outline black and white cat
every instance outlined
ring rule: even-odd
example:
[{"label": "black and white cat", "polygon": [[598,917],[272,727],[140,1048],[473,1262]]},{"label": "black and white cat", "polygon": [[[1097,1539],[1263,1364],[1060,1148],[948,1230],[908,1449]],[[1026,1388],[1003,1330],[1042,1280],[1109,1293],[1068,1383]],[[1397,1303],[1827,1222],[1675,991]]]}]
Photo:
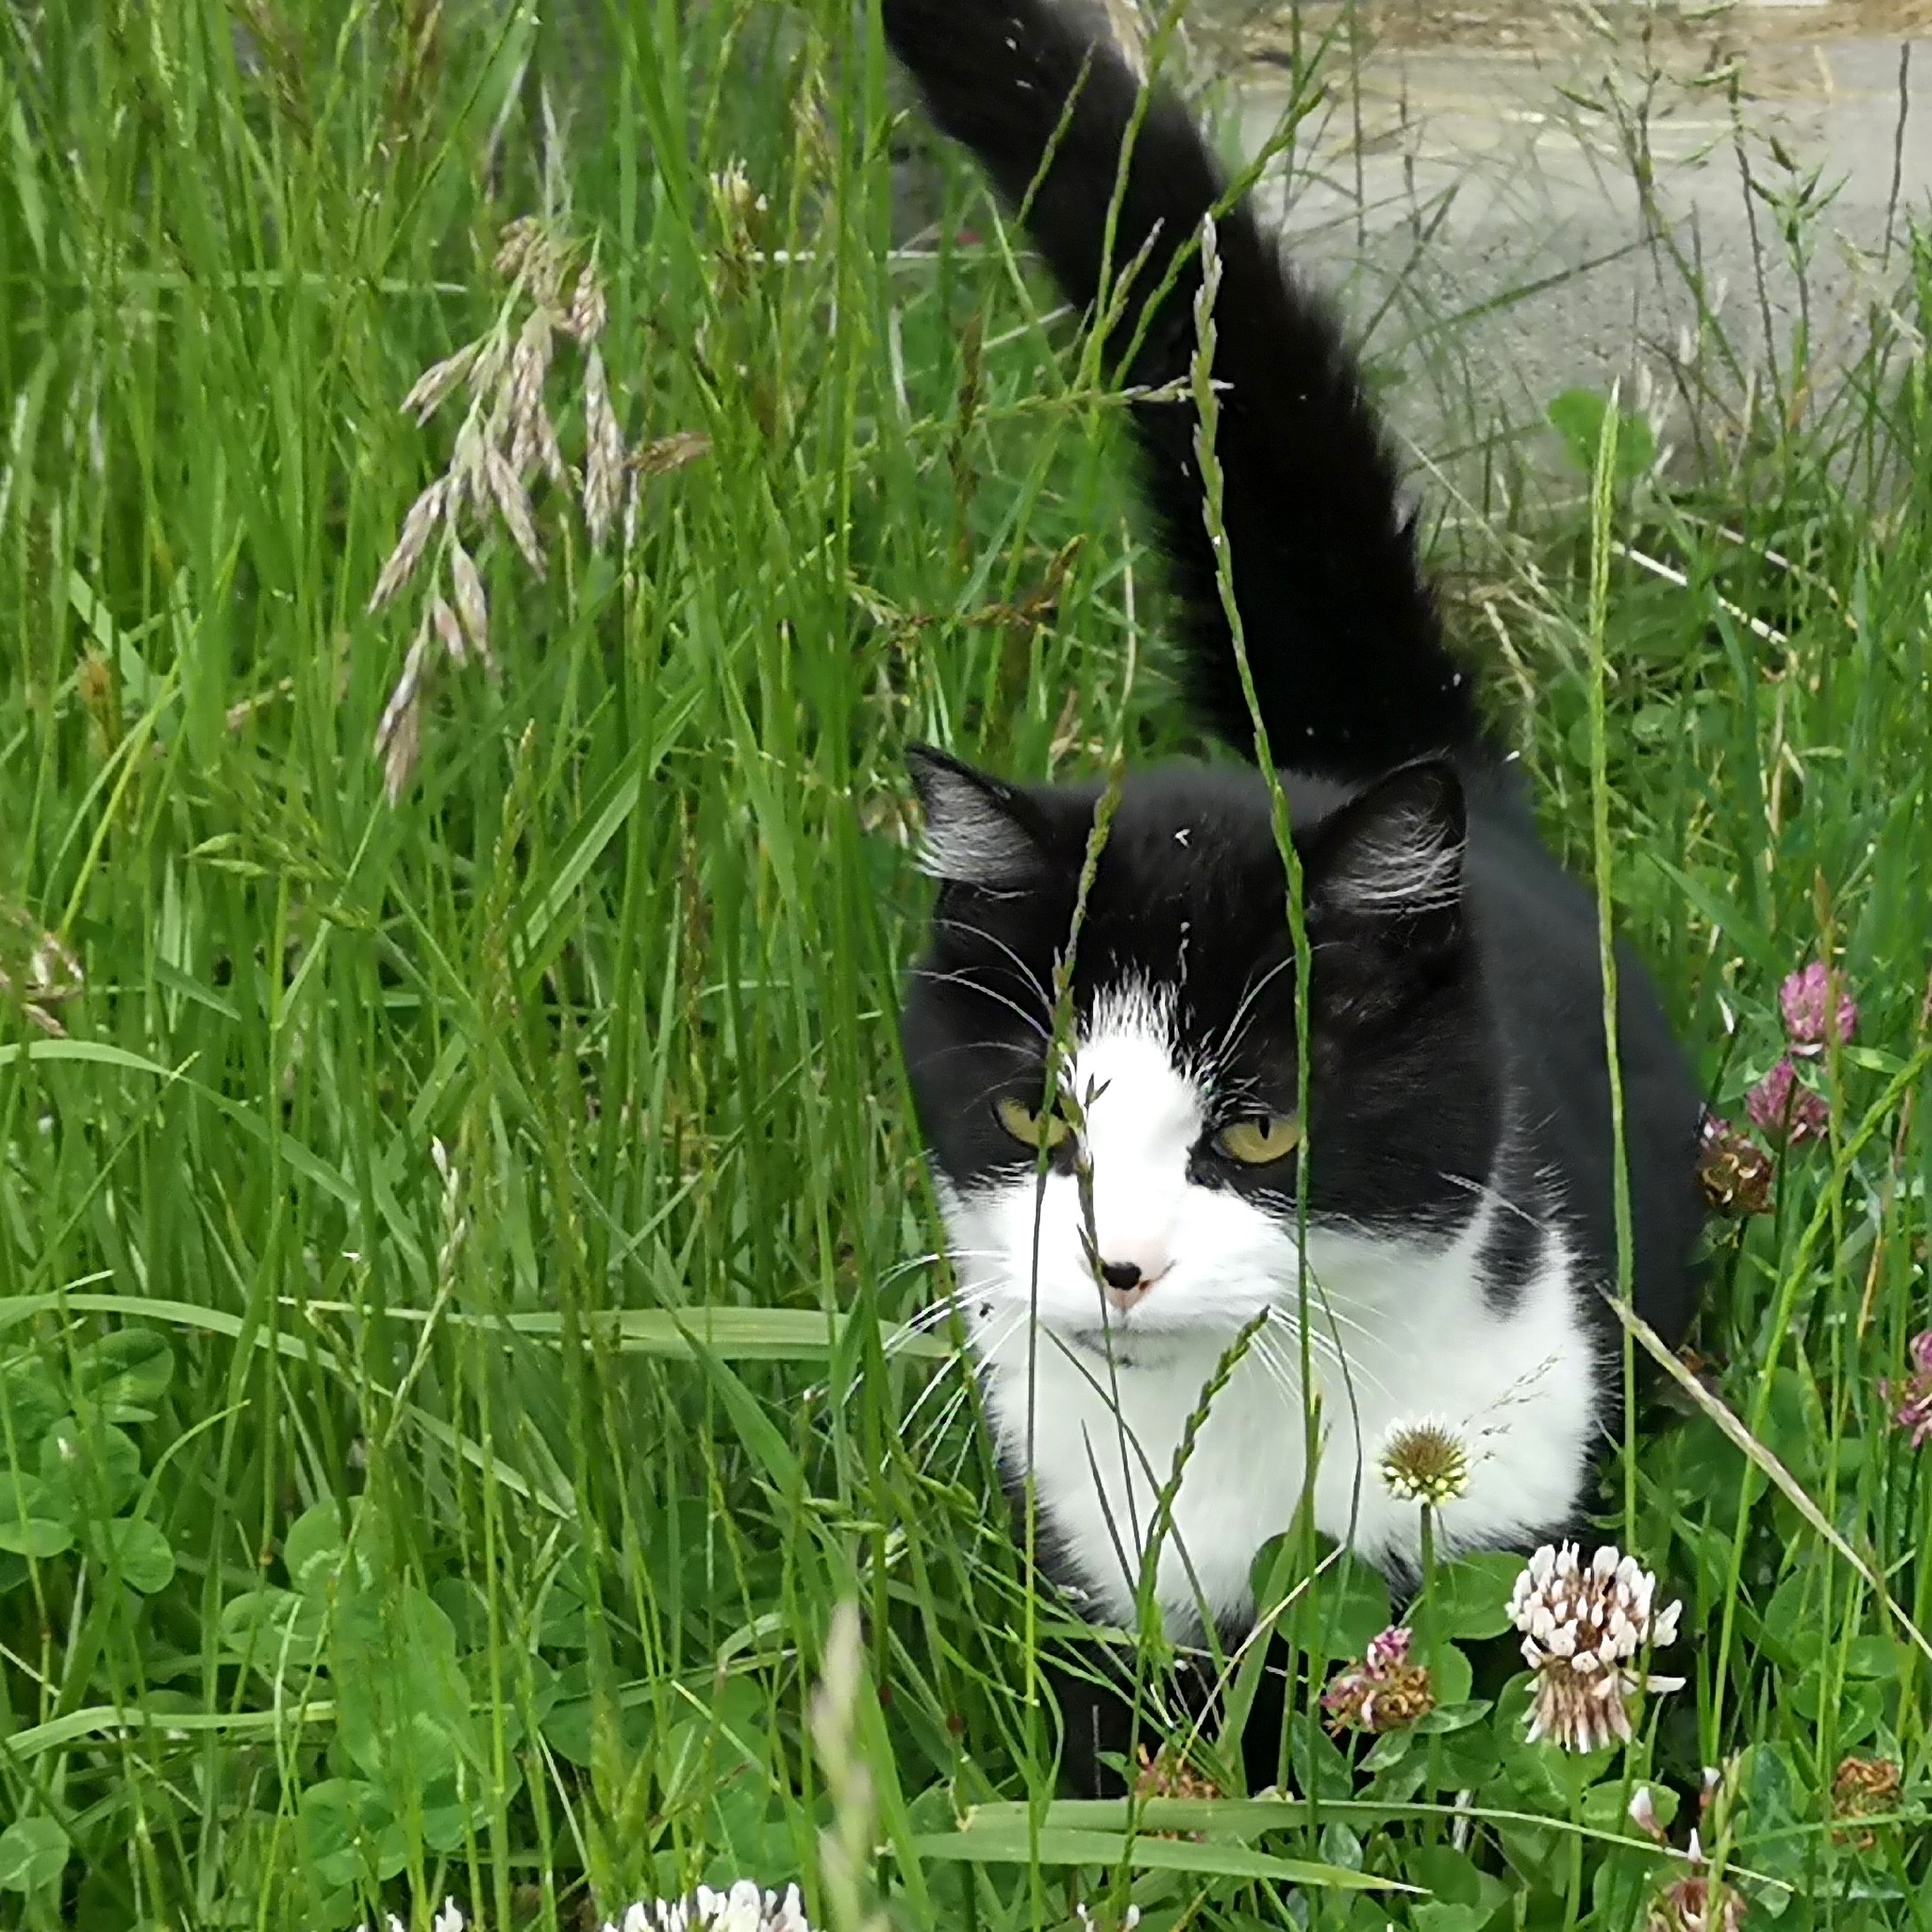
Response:
[{"label": "black and white cat", "polygon": [[[1098,1620],[1130,1622],[1160,1495],[1217,1364],[1253,1317],[1270,1316],[1214,1398],[1175,1491],[1153,1593],[1175,1637],[1251,1625],[1252,1559],[1295,1517],[1304,1487],[1297,1168],[1306,1148],[1310,1349],[1321,1436],[1312,1492],[1318,1527],[1399,1576],[1416,1571],[1420,1512],[1375,1474],[1389,1432],[1429,1419],[1460,1434],[1471,1458],[1466,1491],[1438,1513],[1442,1548],[1525,1548],[1579,1519],[1597,1453],[1618,1419],[1619,1332],[1601,1293],[1616,1278],[1612,1137],[1594,902],[1543,848],[1517,768],[1485,730],[1467,674],[1445,645],[1381,432],[1329,311],[1291,278],[1176,100],[1157,89],[1135,134],[1108,259],[1132,270],[1106,347],[1124,384],[1168,385],[1189,375],[1204,218],[1214,217],[1221,268],[1214,362],[1233,582],[1262,716],[1290,804],[1312,950],[1307,1118],[1298,1117],[1295,962],[1266,784],[1254,769],[1170,765],[1127,777],[1076,938],[1061,1106],[1043,1114],[1054,988],[1101,787],[1011,785],[932,750],[913,755],[939,904],[903,1015],[903,1038],[1000,1451],[1015,1478],[1031,1470],[1057,1571]],[[941,129],[971,148],[1076,306],[1092,308],[1137,84],[1098,19],[1056,0],[882,0],[885,31]],[[1642,968],[1624,953],[1617,974],[1637,1309],[1672,1343],[1692,1310],[1699,1094]],[[1255,745],[1204,522],[1194,408],[1167,399],[1133,407],[1147,503],[1181,611],[1184,671],[1202,723],[1244,755]]]}]

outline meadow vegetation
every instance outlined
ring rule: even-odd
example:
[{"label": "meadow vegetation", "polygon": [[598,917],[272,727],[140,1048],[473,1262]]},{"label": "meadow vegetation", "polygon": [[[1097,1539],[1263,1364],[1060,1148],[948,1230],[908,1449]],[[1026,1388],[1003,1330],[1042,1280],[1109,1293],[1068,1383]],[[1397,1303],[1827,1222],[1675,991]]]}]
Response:
[{"label": "meadow vegetation", "polygon": [[[1191,749],[1165,672],[1157,575],[1132,518],[1112,409],[973,180],[940,157],[941,219],[895,247],[894,150],[926,141],[845,0],[612,6],[583,49],[528,8],[344,0],[13,4],[0,16],[0,1927],[346,1928],[378,1910],[550,1928],[737,1876],[802,1883],[815,1924],[944,1928],[1138,1921],[1144,1929],[1691,1928],[1687,1830],[1710,1856],[1704,1923],[1874,1932],[1932,1925],[1927,1472],[1927,1261],[1932,573],[1932,251],[1905,228],[1860,356],[1814,380],[1799,338],[1775,378],[1703,403],[1694,474],[1599,397],[1552,399],[1570,484],[1431,498],[1453,612],[1570,854],[1654,966],[1726,1118],[1786,1053],[1785,977],[1828,961],[1858,1001],[1855,1033],[1797,1061],[1820,1131],[1730,1145],[1708,1302],[1683,1381],[1663,1378],[1606,1479],[1605,1530],[1684,1601],[1680,1632],[1631,1746],[1577,1756],[1525,1741],[1527,1684],[1473,1699],[1465,1646],[1502,1632],[1513,1561],[1446,1567],[1417,1620],[1436,1708],[1410,1730],[1331,1735],[1316,1692],[1392,1618],[1382,1586],[1342,1562],[1296,1589],[1284,1624],[1312,1681],[1284,1746],[1289,1800],[1249,1801],[1207,1738],[1143,1809],[1052,1807],[1054,1734],[1035,1670],[1066,1627],[1014,1541],[952,1337],[911,1324],[947,1285],[894,1036],[896,992],[923,908],[901,748],[924,738],[1031,777]],[[468,493],[379,610],[370,598],[421,492],[454,467]],[[836,1607],[856,1602],[863,1639],[816,1732],[808,1714]],[[399,407],[424,369],[479,342],[426,421]],[[1589,491],[1607,418],[1621,455]]]}]

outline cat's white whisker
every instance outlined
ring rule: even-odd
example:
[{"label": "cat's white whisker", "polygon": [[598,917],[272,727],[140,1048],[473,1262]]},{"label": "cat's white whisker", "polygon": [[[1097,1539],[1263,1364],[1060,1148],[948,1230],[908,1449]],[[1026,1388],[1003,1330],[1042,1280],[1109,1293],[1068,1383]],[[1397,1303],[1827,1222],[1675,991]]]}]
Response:
[{"label": "cat's white whisker", "polygon": [[1216,1061],[1224,1062],[1232,1057],[1239,1045],[1247,1022],[1268,985],[1283,972],[1293,969],[1294,959],[1292,953],[1274,963],[1257,983],[1251,968],[1244,992],[1228,1024],[1215,1046]]},{"label": "cat's white whisker", "polygon": [[1042,1016],[1050,1021],[1053,1004],[1051,995],[1038,976],[1012,946],[985,927],[973,925],[962,921],[935,917],[935,926],[964,933],[978,939],[993,947],[1015,967],[1023,982],[1039,1000]]}]

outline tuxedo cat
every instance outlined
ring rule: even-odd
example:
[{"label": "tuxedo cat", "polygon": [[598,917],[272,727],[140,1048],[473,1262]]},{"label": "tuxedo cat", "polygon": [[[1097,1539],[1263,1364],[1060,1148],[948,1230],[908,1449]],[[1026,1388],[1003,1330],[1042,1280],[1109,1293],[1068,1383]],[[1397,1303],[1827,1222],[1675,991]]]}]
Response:
[{"label": "tuxedo cat", "polygon": [[[1303,873],[1308,945],[1306,1115],[1299,1108],[1296,962],[1267,784],[1253,767],[1173,764],[1126,777],[1072,948],[1069,1029],[1047,1102],[1056,970],[1068,947],[1101,786],[1008,783],[930,749],[912,754],[938,906],[903,1013],[903,1039],[993,1424],[1009,1476],[1031,1475],[1053,1573],[1095,1622],[1133,1624],[1145,1568],[1170,1634],[1239,1636],[1255,1618],[1250,1571],[1260,1545],[1289,1526],[1304,1495],[1304,1402],[1319,1403],[1315,1523],[1399,1579],[1418,1573],[1420,1510],[1377,1473],[1390,1432],[1430,1419],[1462,1439],[1467,1482],[1434,1517],[1440,1549],[1525,1548],[1578,1521],[1598,1452],[1620,1419],[1613,1142],[1595,904],[1540,842],[1517,768],[1484,726],[1467,671],[1447,648],[1383,435],[1330,311],[1286,270],[1176,98],[1157,87],[1147,103],[1099,18],[1057,0],[881,0],[885,32],[940,129],[970,148],[1074,305],[1095,312],[1109,262],[1104,368],[1130,386],[1183,383],[1195,354],[1203,223],[1213,216],[1221,270],[1213,361],[1233,592]],[[1638,1311],[1672,1343],[1692,1310],[1699,1093],[1640,963],[1619,951],[1617,1015]],[[1147,511],[1178,606],[1180,665],[1200,723],[1251,761],[1256,743],[1205,523],[1195,407],[1169,397],[1130,407]],[[1199,1420],[1206,1388],[1256,1318],[1261,1322]],[[1297,1235],[1298,1166],[1306,1159],[1305,1239]]]}]

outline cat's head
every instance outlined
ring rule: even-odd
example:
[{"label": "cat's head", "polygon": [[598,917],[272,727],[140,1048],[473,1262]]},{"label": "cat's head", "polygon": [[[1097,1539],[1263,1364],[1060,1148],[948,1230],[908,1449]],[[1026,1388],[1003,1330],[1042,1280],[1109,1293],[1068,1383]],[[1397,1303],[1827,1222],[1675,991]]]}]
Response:
[{"label": "cat's head", "polygon": [[1495,1150],[1501,1093],[1464,894],[1465,803],[1455,770],[1439,762],[1406,766],[1357,795],[1296,781],[1289,794],[1311,950],[1308,1119],[1299,1118],[1295,956],[1267,787],[1258,773],[1179,765],[1127,778],[1094,874],[1071,958],[1069,1043],[1055,1107],[1043,1112],[1056,984],[1068,947],[1100,787],[1012,786],[923,749],[912,760],[925,816],[924,867],[941,882],[928,947],[911,980],[902,1029],[920,1122],[940,1180],[962,1281],[990,1321],[1027,1312],[1063,1337],[1230,1335],[1265,1306],[1296,1304],[1297,1168],[1308,1139],[1310,1228],[1402,1242],[1446,1238],[1469,1221]]}]

